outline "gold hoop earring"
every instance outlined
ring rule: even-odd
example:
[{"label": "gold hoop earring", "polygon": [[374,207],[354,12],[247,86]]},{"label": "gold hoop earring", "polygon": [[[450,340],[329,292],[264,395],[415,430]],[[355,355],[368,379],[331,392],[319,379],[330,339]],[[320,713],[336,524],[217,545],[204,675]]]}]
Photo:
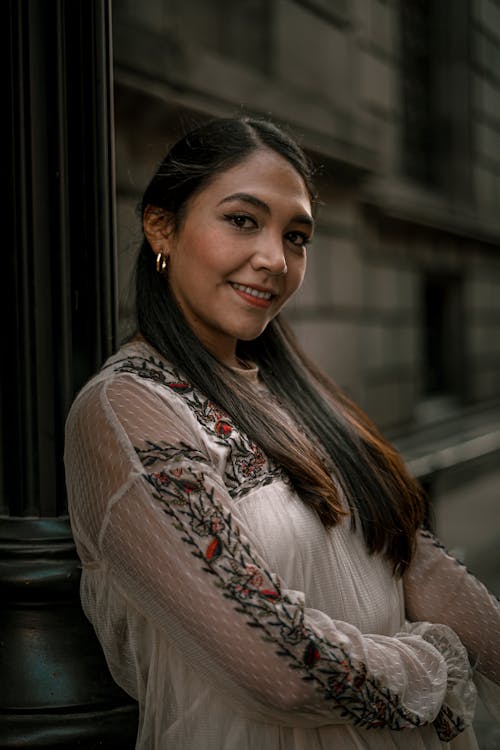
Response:
[{"label": "gold hoop earring", "polygon": [[167,268],[167,255],[159,251],[156,257],[156,271],[163,275]]}]

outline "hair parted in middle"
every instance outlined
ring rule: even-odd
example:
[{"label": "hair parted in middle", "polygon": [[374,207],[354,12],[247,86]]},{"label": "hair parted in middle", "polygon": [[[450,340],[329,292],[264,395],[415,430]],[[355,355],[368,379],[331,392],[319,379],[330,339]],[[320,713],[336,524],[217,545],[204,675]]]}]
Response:
[{"label": "hair parted in middle", "polygon": [[[420,486],[408,473],[401,457],[379,432],[373,423],[331,379],[309,360],[280,315],[276,316],[255,340],[237,342],[237,356],[257,364],[262,380],[279,403],[292,417],[291,422],[281,420],[264,405],[249,383],[244,382],[206,349],[188,325],[168,285],[168,274],[157,274],[155,256],[145,237],[138,258],[136,272],[136,312],[139,331],[152,346],[183,373],[189,382],[227,413],[235,425],[260,447],[267,457],[283,468],[296,492],[306,504],[314,510],[326,528],[336,525],[348,514],[353,525],[359,524],[369,551],[383,554],[391,563],[395,573],[402,574],[411,560],[416,530],[424,520],[425,504]],[[179,140],[166,155],[145,191],[141,204],[141,216],[151,206],[172,214],[174,232],[179,229],[191,198],[220,174],[243,161],[258,150],[269,149],[285,158],[303,179],[313,206],[317,201],[312,164],[293,138],[269,121],[244,117],[216,119],[198,127]]]}]

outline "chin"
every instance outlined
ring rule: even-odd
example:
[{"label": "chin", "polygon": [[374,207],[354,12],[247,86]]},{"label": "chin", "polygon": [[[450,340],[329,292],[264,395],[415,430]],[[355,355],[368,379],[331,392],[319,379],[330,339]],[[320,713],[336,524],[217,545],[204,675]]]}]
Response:
[{"label": "chin", "polygon": [[266,325],[262,326],[258,328],[253,328],[252,330],[248,330],[240,331],[237,335],[237,339],[243,341],[251,341],[259,337],[267,327],[267,322]]}]

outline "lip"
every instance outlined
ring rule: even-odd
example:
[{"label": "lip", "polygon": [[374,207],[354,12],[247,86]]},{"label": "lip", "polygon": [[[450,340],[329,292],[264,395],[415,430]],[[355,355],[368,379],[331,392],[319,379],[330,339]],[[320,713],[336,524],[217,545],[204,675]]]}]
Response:
[{"label": "lip", "polygon": [[232,284],[237,284],[241,286],[246,286],[257,291],[268,293],[272,295],[273,297],[278,295],[277,291],[271,288],[262,286],[254,283],[246,283],[246,282],[230,280],[229,282],[232,286]]},{"label": "lip", "polygon": [[[270,306],[277,294],[274,290],[255,284],[248,284],[240,282],[234,282],[230,281],[229,284],[233,290],[239,297],[252,306],[265,309]],[[266,293],[271,295],[271,299],[265,299],[261,297],[256,297],[246,292],[242,289],[236,288],[233,284],[239,284],[237,285],[247,287],[257,291]]]}]

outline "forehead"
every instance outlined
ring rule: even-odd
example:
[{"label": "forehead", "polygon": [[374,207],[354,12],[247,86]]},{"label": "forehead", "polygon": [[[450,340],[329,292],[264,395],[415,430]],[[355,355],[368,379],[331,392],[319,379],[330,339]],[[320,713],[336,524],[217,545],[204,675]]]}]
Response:
[{"label": "forehead", "polygon": [[260,149],[253,152],[239,163],[216,175],[193,199],[192,208],[196,204],[218,202],[235,193],[245,193],[254,195],[271,206],[287,206],[295,212],[299,210],[307,213],[311,213],[311,202],[307,188],[303,179],[294,167],[286,159],[270,149]]}]

